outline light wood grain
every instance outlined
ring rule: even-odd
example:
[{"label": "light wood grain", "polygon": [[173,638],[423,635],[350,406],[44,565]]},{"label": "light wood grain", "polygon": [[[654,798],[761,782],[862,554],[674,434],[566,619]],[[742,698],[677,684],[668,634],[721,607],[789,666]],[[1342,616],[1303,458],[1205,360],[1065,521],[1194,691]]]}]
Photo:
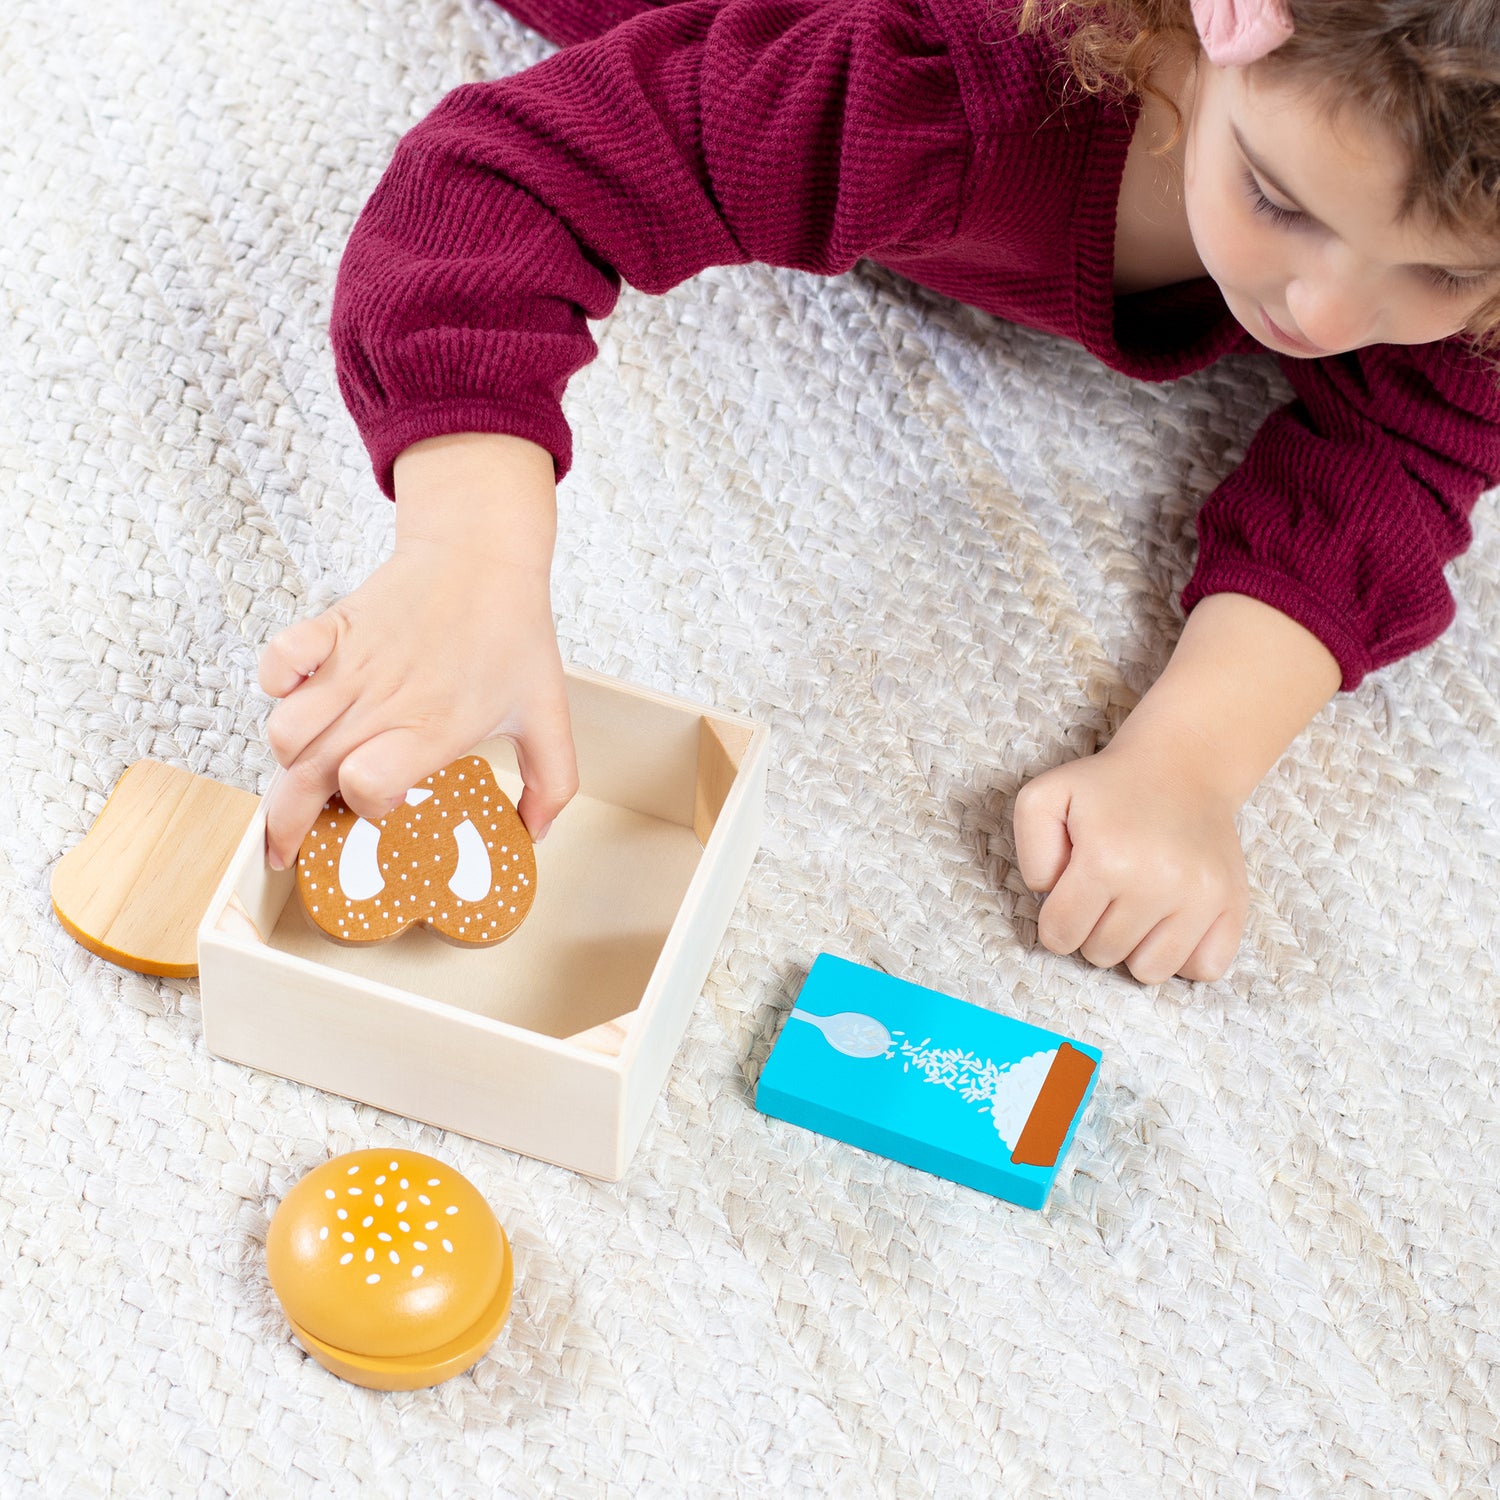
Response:
[{"label": "light wood grain", "polygon": [[198,972],[195,930],[256,808],[255,794],[150,759],[132,765],[122,776],[88,834],[54,868],[51,885],[52,902],[59,921],[85,948],[108,960],[139,972],[170,977],[194,977]]},{"label": "light wood grain", "polygon": [[732,787],[751,740],[753,728],[744,724],[711,719],[706,715],[701,717],[693,821],[694,831],[700,843],[706,845],[719,814]]}]

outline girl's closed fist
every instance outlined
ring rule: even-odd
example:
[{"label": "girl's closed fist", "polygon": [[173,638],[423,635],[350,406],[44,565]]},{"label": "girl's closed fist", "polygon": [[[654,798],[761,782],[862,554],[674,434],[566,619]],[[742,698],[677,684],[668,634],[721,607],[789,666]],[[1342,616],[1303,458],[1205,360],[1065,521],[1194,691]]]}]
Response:
[{"label": "girl's closed fist", "polygon": [[1157,984],[1177,974],[1191,980],[1216,980],[1226,972],[1242,936],[1248,905],[1248,885],[1234,819],[1235,803],[1222,789],[1174,764],[1112,746],[1098,754],[1048,771],[1020,789],[1014,811],[1019,870],[1030,888],[1047,894],[1037,924],[1042,945],[1059,954],[1075,952],[1101,968],[1125,963],[1138,981]]}]

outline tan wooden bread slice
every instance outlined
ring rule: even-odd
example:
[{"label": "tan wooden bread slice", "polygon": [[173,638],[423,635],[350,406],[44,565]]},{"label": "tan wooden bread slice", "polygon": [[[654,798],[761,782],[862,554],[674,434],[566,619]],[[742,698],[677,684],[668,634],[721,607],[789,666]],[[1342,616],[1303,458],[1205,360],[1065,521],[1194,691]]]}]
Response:
[{"label": "tan wooden bread slice", "polygon": [[51,893],[54,910],[65,929],[90,952],[135,971],[169,977],[197,976],[196,932],[201,916],[258,804],[255,794],[148,759],[126,769],[84,840],[60,859],[52,874]]}]

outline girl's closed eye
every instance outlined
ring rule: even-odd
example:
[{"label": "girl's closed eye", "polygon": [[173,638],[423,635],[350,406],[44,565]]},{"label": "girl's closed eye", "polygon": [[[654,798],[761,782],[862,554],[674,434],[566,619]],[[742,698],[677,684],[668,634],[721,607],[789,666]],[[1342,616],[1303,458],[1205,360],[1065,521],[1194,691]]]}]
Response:
[{"label": "girl's closed eye", "polygon": [[1422,273],[1431,285],[1440,291],[1454,295],[1474,294],[1478,292],[1489,282],[1493,280],[1493,273],[1484,273],[1476,275],[1458,275],[1439,267],[1422,267]]},{"label": "girl's closed eye", "polygon": [[[1243,183],[1253,211],[1286,228],[1305,228],[1313,222],[1303,210],[1289,208],[1276,202],[1267,195],[1251,168],[1246,164],[1243,173]],[[1479,293],[1495,276],[1494,272],[1465,275],[1455,273],[1438,266],[1412,268],[1432,287],[1440,292],[1457,297]]]},{"label": "girl's closed eye", "polygon": [[1242,177],[1253,211],[1269,218],[1273,222],[1286,228],[1306,223],[1306,215],[1299,210],[1290,209],[1275,202],[1267,196],[1252,171],[1247,166]]}]

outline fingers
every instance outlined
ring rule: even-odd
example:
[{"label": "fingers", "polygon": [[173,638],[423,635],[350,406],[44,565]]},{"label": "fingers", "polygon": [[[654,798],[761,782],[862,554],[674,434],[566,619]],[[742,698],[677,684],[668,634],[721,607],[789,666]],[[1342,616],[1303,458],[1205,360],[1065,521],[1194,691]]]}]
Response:
[{"label": "fingers", "polygon": [[565,693],[547,709],[537,714],[523,733],[513,737],[524,788],[517,810],[535,842],[544,838],[556,816],[577,792],[579,781],[575,749],[572,737]]},{"label": "fingers", "polygon": [[[296,760],[272,791],[267,814],[267,855],[273,869],[287,869],[295,861],[302,840],[335,790],[354,812],[376,822],[401,803],[409,788],[471,747],[464,745],[448,746],[435,741],[429,733],[406,727],[385,731],[361,743],[339,760],[336,749],[338,724]],[[540,840],[578,788],[576,758],[564,700],[561,712],[546,717],[516,741],[518,761],[525,786],[517,808],[534,840]]]},{"label": "fingers", "polygon": [[1185,961],[1178,966],[1177,972],[1190,981],[1212,982],[1222,978],[1229,968],[1238,949],[1244,930],[1246,915],[1244,911],[1229,911],[1221,914],[1211,926]]},{"label": "fingers", "polygon": [[375,823],[401,804],[410,788],[471,747],[462,744],[450,745],[417,728],[402,726],[374,734],[345,751],[345,742],[356,730],[345,718],[335,722],[316,740],[305,747],[273,790],[267,817],[267,854],[273,869],[287,869],[296,857],[302,841],[332,794],[337,791],[353,812]]},{"label": "fingers", "polygon": [[1069,863],[1072,847],[1067,825],[1072,793],[1068,781],[1044,774],[1023,786],[1017,796],[1014,811],[1014,828],[1019,869],[1025,883],[1033,891],[1047,893],[1054,888]]},{"label": "fingers", "polygon": [[[331,669],[305,683],[276,707],[267,723],[268,740],[286,773],[274,786],[267,809],[267,857],[274,870],[290,867],[307,832],[335,790],[358,815],[377,822],[401,802],[409,788],[472,747],[481,734],[453,725],[450,734],[437,731],[429,719],[382,727],[394,706],[388,703],[372,716],[369,703],[355,698],[347,678]],[[578,789],[578,772],[561,670],[546,707],[519,717],[523,726],[512,735],[524,788],[517,808],[533,838],[539,840]]]},{"label": "fingers", "polygon": [[[273,869],[286,869],[295,858],[302,839],[331,793],[338,788],[341,725],[344,740],[351,736],[346,722],[353,695],[347,680],[332,672],[303,680],[276,705],[267,720],[266,737],[273,754],[287,774],[278,780],[267,803],[267,857]],[[263,658],[262,681],[267,677]]]},{"label": "fingers", "polygon": [[[347,711],[334,717],[320,732],[298,745],[296,754],[283,758],[284,733],[279,739],[273,734],[273,747],[286,772],[275,784],[267,802],[267,859],[274,870],[289,868],[296,858],[302,841],[335,791],[342,791],[343,772],[351,757],[362,749],[353,715]],[[402,799],[409,782],[381,800],[368,794],[371,783],[356,779],[354,798],[344,797],[355,812],[374,821],[384,816]],[[296,705],[306,688],[276,709],[267,732],[273,730],[276,717]]]},{"label": "fingers", "polygon": [[[301,841],[338,785],[338,727],[345,722],[352,700],[351,688],[334,673],[310,679],[305,675],[284,694],[267,719],[266,739],[277,762],[287,772],[275,782],[267,801],[266,848],[268,861],[274,870],[287,869],[296,858]],[[276,661],[269,646],[261,664],[261,685],[286,681],[275,674],[292,661],[310,661],[312,657],[298,652],[295,645]]]},{"label": "fingers", "polygon": [[[1133,977],[1144,985],[1160,984],[1178,974],[1191,981],[1215,981],[1224,975],[1237,950],[1243,927],[1243,917],[1230,910],[1206,915],[1203,909],[1183,908],[1155,921],[1121,899],[1109,903],[1087,934],[1071,947],[1055,946],[1044,938],[1045,945],[1060,953],[1076,951],[1095,967],[1112,968],[1125,963]],[[1062,942],[1075,935],[1075,930],[1060,921],[1054,931],[1063,933]],[[1058,898],[1048,897],[1047,907]]]},{"label": "fingers", "polygon": [[346,804],[359,815],[375,822],[403,801],[408,790],[471,747],[459,744],[452,746],[412,726],[399,726],[374,735],[347,753],[337,768],[337,788]]},{"label": "fingers", "polygon": [[470,748],[468,744],[447,742],[416,726],[397,726],[358,740],[359,728],[346,714],[303,748],[273,792],[267,819],[267,854],[273,869],[286,869],[296,857],[302,840],[335,790],[355,813],[375,823],[402,803],[409,788]]},{"label": "fingers", "polygon": [[311,759],[295,763],[274,785],[267,799],[266,850],[268,862],[273,870],[285,870],[295,862],[303,839],[337,786],[336,770]]},{"label": "fingers", "polygon": [[1161,915],[1160,907],[1140,901],[1138,894],[1098,878],[1075,862],[1045,899],[1038,921],[1038,938],[1047,949],[1059,954],[1076,953],[1098,968],[1113,968],[1123,963],[1140,983],[1157,985],[1178,974],[1193,981],[1211,981],[1223,977],[1237,949],[1245,920],[1242,910],[1194,903]]},{"label": "fingers", "polygon": [[397,806],[412,783],[435,768],[433,739],[402,728],[377,733],[368,712],[358,711],[355,686],[346,675],[332,669],[306,682],[277,705],[267,722],[267,739],[278,761],[287,771],[274,787],[267,806],[267,857],[273,869],[287,869],[295,858],[302,840],[335,790],[358,815],[376,821]]},{"label": "fingers", "polygon": [[1132,975],[1142,984],[1159,984],[1180,973],[1207,930],[1215,925],[1214,919],[1206,918],[1201,912],[1179,911],[1157,923],[1124,959]]},{"label": "fingers", "polygon": [[281,700],[272,710],[266,721],[266,739],[278,764],[289,768],[306,756],[314,745],[348,712],[354,699],[354,689],[349,679],[331,670],[307,681]]},{"label": "fingers", "polygon": [[308,752],[348,710],[353,697],[347,676],[331,673],[312,678],[329,661],[342,633],[342,619],[331,609],[318,616],[299,621],[276,635],[262,653],[258,675],[263,692],[279,700],[266,721],[266,739],[279,766],[297,769],[297,778],[290,784],[283,778],[269,806],[268,849],[276,869],[275,856],[286,853],[285,844],[299,815],[292,809],[308,804],[320,791],[324,801],[333,789],[333,768],[327,761],[302,763]]},{"label": "fingers", "polygon": [[1191,980],[1215,980],[1227,970],[1238,944],[1248,907],[1248,889],[1234,816],[1236,804],[1212,784],[1183,783],[1130,755],[1112,754],[1112,748],[1046,772],[1022,788],[1016,799],[1014,819],[1018,866],[1029,887],[1047,893],[1038,918],[1039,942],[1057,954],[1077,953],[1094,966],[1112,968],[1124,963],[1142,983],[1160,983],[1178,973]]},{"label": "fingers", "polygon": [[1110,887],[1074,869],[1065,873],[1058,885],[1045,899],[1038,920],[1038,937],[1045,947],[1058,954],[1072,953],[1084,946],[1113,905]]},{"label": "fingers", "polygon": [[278,633],[263,650],[258,666],[258,680],[262,691],[272,698],[283,698],[317,670],[331,655],[338,641],[342,623],[336,612],[329,610],[320,615],[300,620]]}]

